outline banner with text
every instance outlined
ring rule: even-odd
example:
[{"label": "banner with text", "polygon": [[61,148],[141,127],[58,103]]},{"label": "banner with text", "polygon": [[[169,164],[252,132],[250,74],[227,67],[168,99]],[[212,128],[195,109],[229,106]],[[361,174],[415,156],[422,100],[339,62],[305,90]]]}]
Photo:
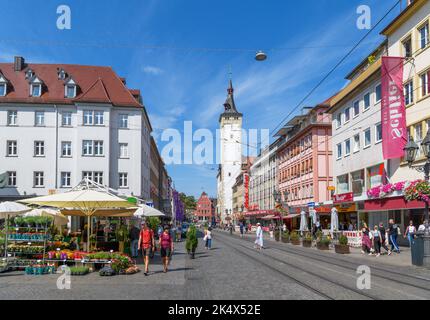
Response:
[{"label": "banner with text", "polygon": [[401,158],[404,154],[404,148],[407,142],[406,116],[405,103],[403,88],[403,64],[404,58],[400,57],[390,57],[382,56],[381,87],[382,99],[381,112],[382,134],[382,146],[384,159],[390,159]]}]

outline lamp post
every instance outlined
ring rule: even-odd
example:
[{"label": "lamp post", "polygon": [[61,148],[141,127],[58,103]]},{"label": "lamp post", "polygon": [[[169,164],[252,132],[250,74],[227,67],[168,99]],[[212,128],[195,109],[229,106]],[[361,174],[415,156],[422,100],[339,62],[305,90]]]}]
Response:
[{"label": "lamp post", "polygon": [[[406,159],[410,168],[413,168],[418,171],[424,173],[424,178],[426,182],[429,182],[430,170],[430,130],[428,130],[426,135],[424,139],[421,143],[421,147],[424,154],[426,158],[426,161],[424,165],[417,166],[413,164],[416,159],[417,154],[419,147],[414,141],[412,137],[409,137],[409,140],[404,149]],[[425,266],[430,266],[430,240],[429,217],[429,203],[425,200],[425,229],[423,237],[424,245],[424,255],[423,262]]]},{"label": "lamp post", "polygon": [[[278,205],[282,205],[287,202],[283,201],[282,200],[282,196],[281,192],[275,189],[273,192],[274,202],[275,200],[275,207]],[[282,218],[280,219],[279,228],[279,241],[283,240],[282,239]],[[285,200],[289,192],[285,191],[284,191],[284,194]]]}]

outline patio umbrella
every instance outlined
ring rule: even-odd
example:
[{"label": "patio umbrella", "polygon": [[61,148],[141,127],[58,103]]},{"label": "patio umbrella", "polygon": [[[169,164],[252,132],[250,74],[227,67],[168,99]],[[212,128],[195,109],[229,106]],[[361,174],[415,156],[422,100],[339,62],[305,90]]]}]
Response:
[{"label": "patio umbrella", "polygon": [[339,227],[338,216],[338,212],[336,208],[334,206],[331,210],[331,222],[330,226],[332,237],[335,230],[336,231],[337,231]]},{"label": "patio umbrella", "polygon": [[145,204],[140,204],[137,210],[135,211],[134,216],[139,217],[158,217],[165,216],[165,214],[158,210],[152,207]]},{"label": "patio umbrella", "polygon": [[79,190],[45,196],[22,200],[21,202],[43,206],[47,206],[65,209],[73,209],[82,212],[82,214],[88,218],[88,244],[90,244],[91,216],[98,216],[97,212],[99,211],[104,212],[110,209],[122,209],[134,207],[136,205],[126,200],[106,192],[103,192],[90,189],[83,189]]},{"label": "patio umbrella", "polygon": [[305,211],[301,211],[300,216],[301,216],[300,223],[300,230],[303,235],[304,230],[305,231],[308,231],[308,225],[307,220],[306,213]]},{"label": "patio umbrella", "polygon": [[314,226],[317,222],[317,217],[316,210],[312,209],[310,209],[309,211],[310,217],[312,218],[312,222]]},{"label": "patio umbrella", "polygon": [[31,210],[32,209],[28,207],[19,203],[13,202],[4,202],[0,203],[0,219],[5,219],[6,221],[6,225],[5,246],[5,257],[7,257],[8,234],[8,230],[9,218],[23,214]]},{"label": "patio umbrella", "polygon": [[45,208],[40,208],[38,209],[34,209],[24,214],[24,217],[33,216],[35,216],[52,217],[54,225],[58,226],[62,226],[67,224],[68,222],[68,218],[62,214],[59,210],[55,209]]}]

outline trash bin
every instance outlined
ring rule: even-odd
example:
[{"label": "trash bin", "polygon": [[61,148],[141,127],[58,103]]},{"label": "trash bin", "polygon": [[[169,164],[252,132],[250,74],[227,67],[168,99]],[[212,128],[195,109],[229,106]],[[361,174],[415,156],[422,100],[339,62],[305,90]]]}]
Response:
[{"label": "trash bin", "polygon": [[422,237],[418,236],[412,241],[411,248],[412,261],[412,265],[419,266],[423,266],[424,250],[424,242]]}]

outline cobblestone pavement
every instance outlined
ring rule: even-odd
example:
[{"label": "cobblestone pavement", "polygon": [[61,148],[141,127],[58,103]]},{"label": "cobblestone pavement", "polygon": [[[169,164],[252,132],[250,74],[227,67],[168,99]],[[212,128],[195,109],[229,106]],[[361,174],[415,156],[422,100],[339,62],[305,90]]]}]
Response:
[{"label": "cobblestone pavement", "polygon": [[102,277],[95,273],[84,276],[72,276],[71,290],[58,290],[56,284],[58,275],[33,276],[23,275],[23,272],[10,272],[0,274],[0,300],[13,299],[123,299],[127,300],[138,299],[196,300],[203,299],[238,299],[242,300],[253,299],[385,299],[430,299],[430,291],[426,290],[430,283],[430,274],[422,273],[421,278],[409,277],[404,269],[395,274],[385,270],[375,269],[372,278],[372,289],[363,291],[358,290],[356,284],[357,279],[356,264],[345,262],[332,255],[322,255],[318,252],[272,242],[267,249],[258,252],[253,248],[252,239],[243,239],[221,232],[214,232],[213,250],[205,250],[201,240],[194,260],[189,259],[184,250],[184,242],[177,243],[170,270],[167,274],[162,273],[161,260],[157,254],[150,268],[151,274],[146,278],[142,272],[134,275],[107,277]]}]

